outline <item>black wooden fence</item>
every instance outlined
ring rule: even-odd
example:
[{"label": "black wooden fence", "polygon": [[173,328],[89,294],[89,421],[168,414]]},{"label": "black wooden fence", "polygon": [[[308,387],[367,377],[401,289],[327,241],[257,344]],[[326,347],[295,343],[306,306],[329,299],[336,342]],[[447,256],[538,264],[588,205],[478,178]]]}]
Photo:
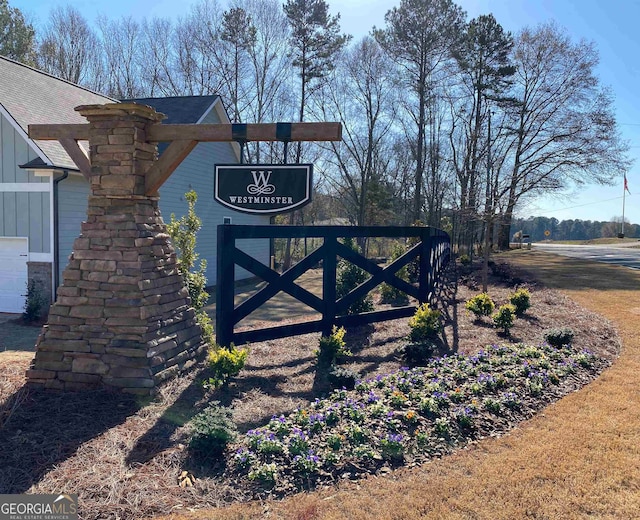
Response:
[{"label": "black wooden fence", "polygon": [[[427,227],[366,227],[344,226],[257,226],[219,225],[217,248],[216,330],[216,340],[219,345],[241,344],[320,331],[328,335],[334,325],[347,327],[410,316],[414,314],[416,306],[407,306],[346,316],[349,307],[381,283],[386,283],[406,293],[422,303],[433,301],[435,287],[449,259],[450,239],[448,234],[440,230]],[[236,247],[236,240],[268,238],[305,238],[323,238],[322,245],[284,273],[278,273]],[[319,320],[240,332],[234,332],[235,325],[281,291],[285,292],[323,315]],[[400,257],[384,268],[338,241],[347,237],[383,237],[392,238],[415,237],[420,241]],[[367,271],[372,277],[343,297],[336,301],[336,271],[339,256]],[[235,308],[234,301],[235,265],[240,266],[265,281],[267,285]],[[323,271],[322,299],[295,283],[296,278],[320,263]],[[396,276],[397,271],[417,258],[419,266],[418,284],[413,285]]]}]

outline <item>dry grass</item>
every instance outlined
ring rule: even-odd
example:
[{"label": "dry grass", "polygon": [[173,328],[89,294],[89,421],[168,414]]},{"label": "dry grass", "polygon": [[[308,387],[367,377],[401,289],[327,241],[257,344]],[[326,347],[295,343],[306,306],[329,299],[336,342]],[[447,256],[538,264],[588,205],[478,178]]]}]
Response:
[{"label": "dry grass", "polygon": [[[637,394],[632,394],[633,377],[626,373],[622,387],[627,389],[626,397],[607,398],[606,385],[620,368],[621,362],[585,390],[569,396],[501,439],[475,442],[462,451],[426,465],[300,495],[282,501],[244,502],[236,489],[213,476],[198,479],[196,486],[184,489],[177,485],[179,474],[189,464],[184,451],[184,424],[210,397],[234,406],[234,418],[243,431],[266,421],[273,413],[284,413],[314,398],[318,389],[314,387],[313,351],[317,346],[317,334],[253,344],[248,367],[227,391],[203,397],[195,373],[164,386],[161,397],[153,403],[141,403],[102,393],[43,397],[33,396],[15,412],[7,428],[0,429],[0,441],[5,449],[0,467],[0,488],[21,492],[53,492],[63,489],[79,493],[83,518],[136,518],[179,510],[172,518],[415,518],[425,516],[436,518],[557,518],[585,517],[585,507],[604,518],[598,511],[631,512],[637,505],[638,484],[637,429]],[[618,343],[611,325],[553,291],[532,285],[534,306],[528,320],[520,320],[513,331],[514,341],[540,342],[542,329],[570,323],[578,332],[579,346],[595,348],[603,355],[614,356]],[[377,325],[370,333],[352,336],[353,368],[367,375],[394,370],[403,363],[397,351],[408,331],[405,319]],[[478,290],[461,285],[446,313],[451,321],[447,329],[447,346],[464,353],[501,340],[492,327],[475,325],[463,309],[463,301]],[[15,376],[1,389],[0,402],[22,385],[21,372],[29,362],[27,358],[0,367],[3,378],[9,365]],[[491,293],[503,304],[511,286],[492,285]],[[213,508],[191,515],[184,513],[192,508]],[[627,400],[635,396],[635,409]],[[629,468],[623,472],[616,471],[617,466]],[[622,437],[610,436],[620,429]],[[632,518],[629,513],[616,518]],[[521,259],[543,257],[531,255]]]},{"label": "dry grass", "polygon": [[260,504],[236,504],[227,508],[188,515],[172,515],[172,519],[200,518],[217,519],[251,518],[342,519],[394,518],[501,519],[530,518],[550,519],[605,518],[617,519],[638,518],[640,509],[640,397],[638,382],[640,370],[640,309],[638,297],[640,273],[627,269],[537,253],[527,253],[510,257],[516,263],[529,269],[551,287],[558,288],[589,309],[603,314],[618,325],[624,343],[621,357],[600,378],[581,390],[548,407],[545,411],[502,438],[481,441],[464,450],[419,468],[398,471],[379,479],[372,477],[359,484],[349,483],[334,489],[296,496],[283,501]]}]

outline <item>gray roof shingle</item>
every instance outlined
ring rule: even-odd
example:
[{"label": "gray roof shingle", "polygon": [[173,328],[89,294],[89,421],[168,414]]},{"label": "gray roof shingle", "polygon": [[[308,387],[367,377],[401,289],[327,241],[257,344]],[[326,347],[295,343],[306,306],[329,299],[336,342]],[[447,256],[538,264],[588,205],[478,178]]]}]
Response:
[{"label": "gray roof shingle", "polygon": [[[85,119],[73,109],[80,105],[113,103],[117,101],[55,77],[41,71],[0,56],[0,103],[22,129],[27,133],[29,124],[49,124],[86,123]],[[34,141],[53,166],[76,169],[78,168],[57,141]]]},{"label": "gray roof shingle", "polygon": [[152,107],[158,112],[165,114],[168,117],[161,122],[164,124],[190,124],[197,123],[201,118],[220,97],[216,95],[209,95],[205,96],[183,96],[160,98],[139,98],[127,100],[120,100],[123,102],[133,102],[147,105]]}]

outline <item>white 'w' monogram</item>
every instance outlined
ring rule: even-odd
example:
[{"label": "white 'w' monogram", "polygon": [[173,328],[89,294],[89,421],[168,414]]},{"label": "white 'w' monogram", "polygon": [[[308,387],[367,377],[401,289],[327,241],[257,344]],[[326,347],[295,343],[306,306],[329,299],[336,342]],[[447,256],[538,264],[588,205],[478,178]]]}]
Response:
[{"label": "white 'w' monogram", "polygon": [[267,195],[271,194],[275,192],[275,186],[269,183],[270,178],[272,171],[258,170],[251,171],[254,183],[247,186],[247,192],[252,195]]}]

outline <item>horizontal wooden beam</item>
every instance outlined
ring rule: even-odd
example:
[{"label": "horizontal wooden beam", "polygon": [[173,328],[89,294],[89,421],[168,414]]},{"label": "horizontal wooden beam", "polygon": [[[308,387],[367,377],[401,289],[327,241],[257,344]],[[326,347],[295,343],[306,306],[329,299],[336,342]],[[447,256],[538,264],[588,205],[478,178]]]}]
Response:
[{"label": "horizontal wooden beam", "polygon": [[59,140],[63,139],[80,140],[89,140],[89,124],[35,124],[31,125],[28,125],[28,134],[31,139],[38,140]]},{"label": "horizontal wooden beam", "polygon": [[145,174],[145,193],[148,197],[156,195],[158,190],[198,143],[196,140],[174,140],[166,149],[158,159]]},{"label": "horizontal wooden beam", "polygon": [[[169,142],[177,140],[194,140],[200,142],[234,142],[233,124],[155,124],[149,128],[147,137],[150,142]],[[342,128],[340,123],[332,122],[302,122],[290,124],[291,135],[289,141],[340,141],[342,137]],[[62,139],[89,140],[89,124],[39,124],[29,126],[29,137],[38,140],[58,140]],[[245,125],[247,141],[276,141],[280,140],[277,133],[277,123],[250,123]]]},{"label": "horizontal wooden beam", "polygon": [[[148,140],[162,142],[178,140],[195,140],[201,142],[230,142],[235,140],[232,131],[234,124],[159,124],[151,127],[148,132]],[[327,122],[309,123],[304,122],[300,123],[291,123],[291,134],[290,141],[340,141],[342,137],[342,128],[340,123]],[[248,123],[246,127],[246,141],[278,141],[277,123],[266,123],[254,124]]]}]

